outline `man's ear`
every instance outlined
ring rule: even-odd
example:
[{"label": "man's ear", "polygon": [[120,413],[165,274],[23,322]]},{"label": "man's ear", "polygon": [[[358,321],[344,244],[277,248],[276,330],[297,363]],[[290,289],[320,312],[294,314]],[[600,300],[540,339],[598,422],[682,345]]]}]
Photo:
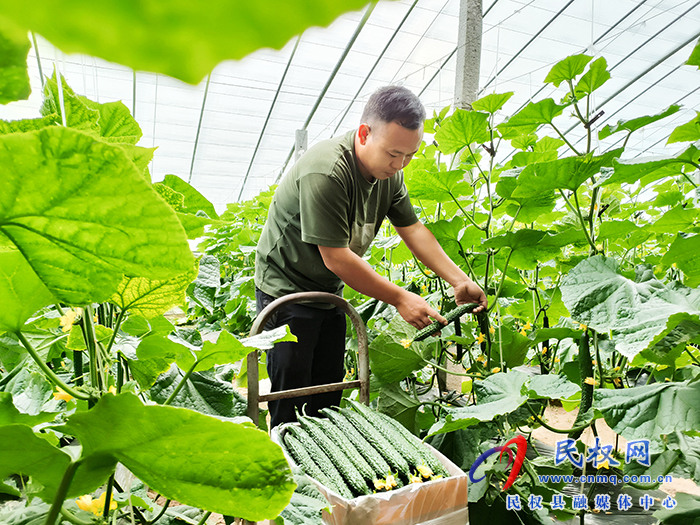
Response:
[{"label": "man's ear", "polygon": [[360,143],[360,144],[365,145],[370,132],[370,128],[368,124],[364,123],[362,123],[359,127],[358,132],[358,136]]}]

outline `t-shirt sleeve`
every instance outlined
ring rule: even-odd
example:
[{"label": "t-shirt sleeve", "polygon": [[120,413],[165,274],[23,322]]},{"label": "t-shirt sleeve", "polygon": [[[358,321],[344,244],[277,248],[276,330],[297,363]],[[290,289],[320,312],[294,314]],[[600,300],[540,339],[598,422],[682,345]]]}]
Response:
[{"label": "t-shirt sleeve", "polygon": [[309,173],[299,179],[299,187],[301,235],[302,242],[336,248],[348,247],[350,239],[350,226],[348,222],[348,205],[349,201],[346,190],[338,180],[325,174],[317,173]]},{"label": "t-shirt sleeve", "polygon": [[393,177],[396,184],[393,194],[392,201],[387,216],[394,226],[403,227],[410,226],[418,222],[418,218],[410,201],[409,195],[403,179],[403,172]]}]

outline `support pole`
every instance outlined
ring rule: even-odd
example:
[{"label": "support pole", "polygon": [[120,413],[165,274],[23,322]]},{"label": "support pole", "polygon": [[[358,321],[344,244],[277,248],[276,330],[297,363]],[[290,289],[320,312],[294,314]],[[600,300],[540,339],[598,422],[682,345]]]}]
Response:
[{"label": "support pole", "polygon": [[479,82],[482,34],[482,0],[460,0],[460,11],[457,54],[454,103],[457,108],[471,110],[471,104],[477,97]]}]

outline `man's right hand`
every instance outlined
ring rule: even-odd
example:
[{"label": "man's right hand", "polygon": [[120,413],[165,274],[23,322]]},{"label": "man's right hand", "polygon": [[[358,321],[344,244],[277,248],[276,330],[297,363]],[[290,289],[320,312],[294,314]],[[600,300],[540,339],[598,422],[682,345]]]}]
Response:
[{"label": "man's right hand", "polygon": [[429,305],[423,298],[416,294],[404,290],[398,302],[394,305],[404,320],[419,330],[431,324],[435,320],[439,321],[442,325],[447,325],[447,320]]}]

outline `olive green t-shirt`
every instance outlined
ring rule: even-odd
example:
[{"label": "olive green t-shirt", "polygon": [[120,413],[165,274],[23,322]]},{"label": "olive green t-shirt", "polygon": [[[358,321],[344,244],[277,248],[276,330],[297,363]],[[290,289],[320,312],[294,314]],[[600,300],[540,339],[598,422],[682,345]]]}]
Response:
[{"label": "olive green t-shirt", "polygon": [[342,136],[318,143],[305,153],[282,180],[273,197],[267,220],[257,247],[255,281],[257,287],[270,296],[277,297],[296,292],[319,291],[342,294],[343,282],[325,266],[317,246],[348,247],[359,256],[363,256],[387,216],[395,226],[403,227],[412,225],[418,221],[409,199],[401,170],[390,179],[368,182],[358,170],[354,149],[355,130]]}]

